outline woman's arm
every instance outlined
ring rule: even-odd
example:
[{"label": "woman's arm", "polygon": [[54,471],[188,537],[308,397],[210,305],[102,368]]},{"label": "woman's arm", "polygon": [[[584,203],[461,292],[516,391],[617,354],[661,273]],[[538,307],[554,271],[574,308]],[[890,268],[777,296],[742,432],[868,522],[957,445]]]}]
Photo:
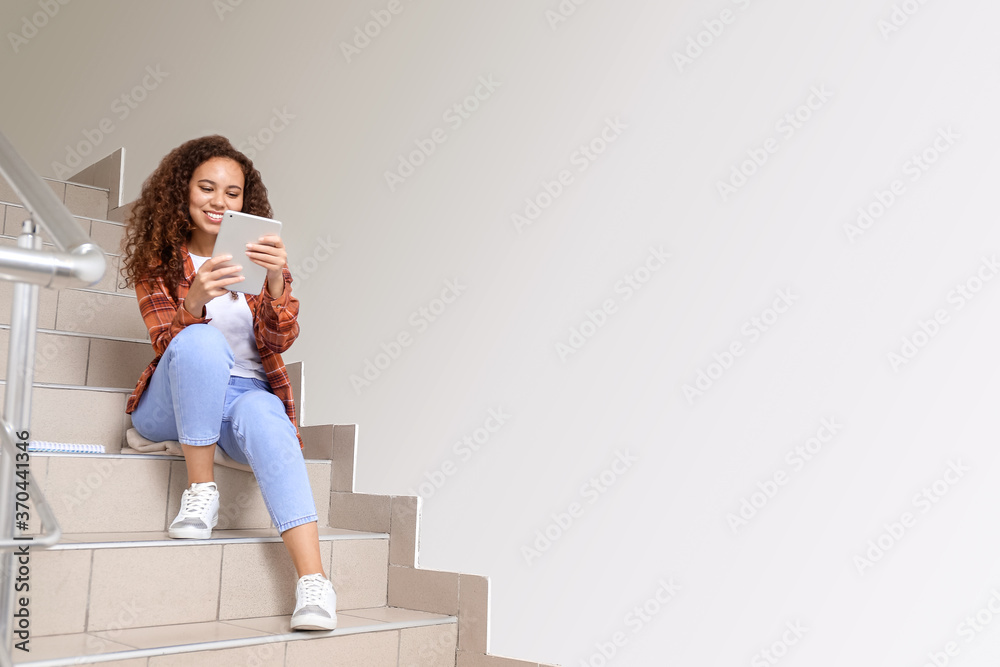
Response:
[{"label": "woman's arm", "polygon": [[173,337],[189,324],[206,323],[208,319],[194,316],[185,308],[179,307],[177,302],[168,294],[163,278],[150,279],[141,279],[137,281],[135,287],[141,315],[147,327],[155,354],[159,356],[163,354]]},{"label": "woman's arm", "polygon": [[256,298],[254,325],[255,331],[268,349],[277,353],[282,353],[290,347],[299,334],[299,326],[297,320],[299,302],[291,293],[292,278],[288,268],[282,268],[283,289],[279,297],[271,298],[268,284],[270,277],[266,282],[261,292]]}]

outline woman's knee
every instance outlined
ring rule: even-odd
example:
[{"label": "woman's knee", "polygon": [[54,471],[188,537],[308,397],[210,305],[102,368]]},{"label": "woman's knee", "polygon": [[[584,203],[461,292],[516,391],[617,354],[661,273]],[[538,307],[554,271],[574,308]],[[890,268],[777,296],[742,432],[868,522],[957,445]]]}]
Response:
[{"label": "woman's knee", "polygon": [[215,327],[205,323],[198,323],[186,326],[176,335],[172,339],[168,347],[179,347],[183,348],[191,346],[202,347],[216,347],[225,346],[228,350],[228,344],[223,334]]},{"label": "woman's knee", "polygon": [[231,368],[234,361],[233,353],[223,334],[216,328],[208,324],[199,323],[190,325],[181,330],[169,343],[166,353],[174,359],[181,358],[186,362],[198,365],[215,362],[222,363]]}]

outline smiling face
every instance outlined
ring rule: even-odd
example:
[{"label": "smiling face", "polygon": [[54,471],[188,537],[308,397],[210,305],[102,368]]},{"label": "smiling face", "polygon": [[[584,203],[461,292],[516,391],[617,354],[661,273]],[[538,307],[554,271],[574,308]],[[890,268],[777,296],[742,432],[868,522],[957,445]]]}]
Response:
[{"label": "smiling face", "polygon": [[207,160],[194,170],[189,185],[189,212],[194,225],[188,246],[188,250],[196,255],[211,256],[219,229],[223,214],[227,210],[242,211],[245,182],[243,172],[239,164],[232,159],[218,157]]}]

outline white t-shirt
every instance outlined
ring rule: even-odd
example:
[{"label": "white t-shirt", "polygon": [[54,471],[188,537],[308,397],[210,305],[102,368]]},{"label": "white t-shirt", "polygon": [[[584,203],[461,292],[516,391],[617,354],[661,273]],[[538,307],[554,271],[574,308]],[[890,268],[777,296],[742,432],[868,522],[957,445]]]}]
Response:
[{"label": "white t-shirt", "polygon": [[[234,355],[235,362],[230,375],[241,377],[251,377],[266,381],[266,377],[254,336],[252,313],[243,293],[237,292],[238,299],[233,300],[228,293],[213,299],[206,305],[206,317],[210,319],[209,324],[215,327],[224,335]],[[208,258],[191,254],[191,258],[196,272]]]}]

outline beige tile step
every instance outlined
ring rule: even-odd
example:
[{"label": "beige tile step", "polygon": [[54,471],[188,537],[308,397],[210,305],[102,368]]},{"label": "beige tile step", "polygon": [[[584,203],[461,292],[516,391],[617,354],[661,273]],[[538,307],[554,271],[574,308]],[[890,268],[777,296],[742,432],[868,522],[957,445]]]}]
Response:
[{"label": "beige tile step", "polygon": [[[47,453],[33,453],[30,460],[31,470],[55,515],[63,533],[163,532],[176,515],[183,490],[188,486],[186,468],[182,457],[150,455],[82,455]],[[219,529],[265,529],[273,527],[255,478],[250,472],[215,465],[214,475],[220,494]],[[306,459],[306,468],[321,526],[329,526],[329,498],[332,461]]]},{"label": "beige tile step", "polygon": [[[148,331],[142,319],[135,296],[131,293],[122,293],[93,289],[64,289],[59,291],[43,288],[39,292],[37,323],[38,328],[132,339],[148,339]],[[0,281],[0,324],[10,324],[11,308],[14,282]]]},{"label": "beige tile step", "polygon": [[[99,247],[103,249],[107,255],[116,256],[121,255],[121,242],[125,229],[125,224],[120,222],[108,220],[103,217],[88,217],[76,215],[75,219],[81,227]],[[3,208],[2,215],[2,235],[6,238],[16,239],[21,233],[23,221],[28,217],[29,213],[24,207],[0,204]],[[54,247],[45,234],[45,230],[41,229],[43,247]]]},{"label": "beige tile step", "polygon": [[[44,179],[52,189],[58,200],[64,204],[72,215],[94,218],[104,218],[108,215],[110,189],[45,178]],[[0,177],[0,203],[20,207],[22,203],[13,189],[4,178]]]},{"label": "beige tile step", "polygon": [[[108,453],[120,452],[125,430],[130,425],[130,419],[125,413],[126,400],[133,388],[113,388],[41,383],[37,382],[33,385],[30,433],[32,440],[62,442],[102,444]],[[6,392],[6,380],[0,382],[0,401]]]},{"label": "beige tile step", "polygon": [[[37,334],[34,373],[35,381],[41,383],[98,387],[110,387],[125,388],[133,387],[143,371],[154,356],[152,346],[145,340],[64,332],[48,329],[39,329]],[[0,325],[0,380],[7,377],[7,353],[10,329],[9,325]]]},{"label": "beige tile step", "polygon": [[[146,533],[68,534],[66,540],[49,549],[32,551],[32,634],[38,636],[114,630],[123,608],[131,609],[130,627],[140,627],[292,614],[296,574],[284,544],[276,531],[236,531],[215,529],[209,540],[170,540],[164,530]],[[387,605],[388,535],[322,528],[320,542],[323,566],[338,592],[338,609],[345,610]]]},{"label": "beige tile step", "polygon": [[14,662],[25,667],[53,667],[96,663],[123,666],[163,667],[176,666],[246,667],[251,665],[273,667],[302,667],[310,665],[345,665],[372,667],[455,667],[458,628],[455,617],[383,606],[338,611],[338,628],[333,631],[294,632],[289,627],[290,614],[256,618],[236,618],[223,621],[193,622],[142,628],[133,625],[134,609],[122,607],[115,627],[110,630],[64,634],[32,638],[29,653],[14,650]]}]

